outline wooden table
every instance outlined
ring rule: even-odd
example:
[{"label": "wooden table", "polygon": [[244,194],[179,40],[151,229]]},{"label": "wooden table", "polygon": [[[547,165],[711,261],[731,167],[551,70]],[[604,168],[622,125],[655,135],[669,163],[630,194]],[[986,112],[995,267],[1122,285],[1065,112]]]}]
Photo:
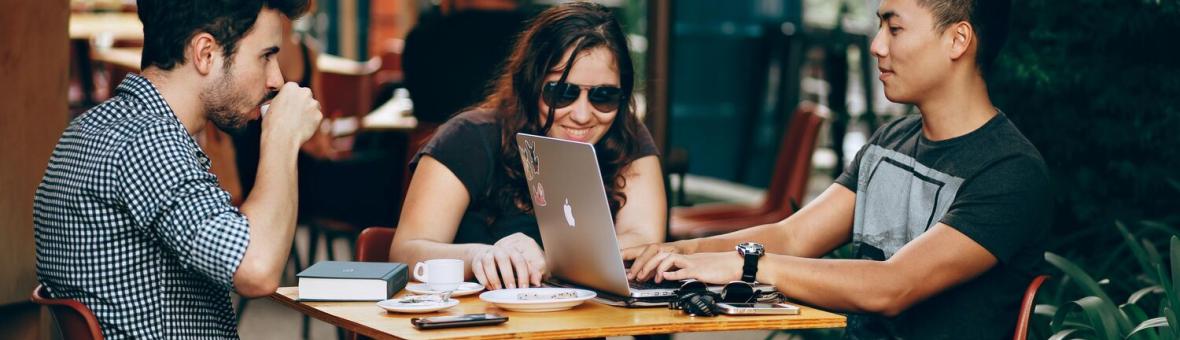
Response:
[{"label": "wooden table", "polygon": [[[136,72],[140,71],[140,65],[142,57],[142,47],[124,47],[120,48],[115,48],[95,49],[91,54],[91,58],[95,61],[101,62],[121,68],[128,71]],[[117,79],[111,79],[112,82],[119,82],[121,78]]]},{"label": "wooden table", "polygon": [[[97,43],[102,48],[109,47],[116,40],[143,40],[143,26],[136,13],[124,13],[120,12],[102,13],[72,12],[69,18],[69,34],[74,52],[74,57],[78,67],[83,94],[83,106],[95,105],[95,101],[93,97],[94,85],[92,76],[93,70],[90,64],[92,43]],[[138,60],[136,60],[136,69],[138,69]]]},{"label": "wooden table", "polygon": [[[664,308],[625,308],[609,306],[590,301],[566,311],[543,313],[527,313],[503,311],[478,299],[478,294],[459,298],[461,304],[450,309],[434,313],[416,314],[387,313],[372,302],[298,302],[298,287],[283,287],[269,297],[284,305],[323,321],[376,339],[431,339],[464,338],[502,339],[517,338],[578,338],[711,331],[844,328],[847,320],[843,316],[803,306],[801,314],[788,316],[738,316],[692,317]],[[475,313],[494,312],[509,316],[508,322],[500,325],[419,331],[410,324],[409,319],[415,317]]]},{"label": "wooden table", "polygon": [[143,26],[136,13],[75,13],[70,14],[69,25],[70,38],[78,40],[92,39],[102,36],[115,40],[131,39],[136,40],[143,40]]}]

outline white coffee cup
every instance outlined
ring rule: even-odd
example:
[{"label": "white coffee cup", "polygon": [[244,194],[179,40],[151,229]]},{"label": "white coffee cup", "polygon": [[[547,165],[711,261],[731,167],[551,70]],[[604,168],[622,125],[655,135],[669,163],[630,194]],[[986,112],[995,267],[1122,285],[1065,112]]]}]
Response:
[{"label": "white coffee cup", "polygon": [[433,291],[452,291],[458,288],[463,281],[464,275],[464,264],[463,260],[457,259],[434,259],[416,263],[413,274],[415,279],[426,284],[429,289]]}]

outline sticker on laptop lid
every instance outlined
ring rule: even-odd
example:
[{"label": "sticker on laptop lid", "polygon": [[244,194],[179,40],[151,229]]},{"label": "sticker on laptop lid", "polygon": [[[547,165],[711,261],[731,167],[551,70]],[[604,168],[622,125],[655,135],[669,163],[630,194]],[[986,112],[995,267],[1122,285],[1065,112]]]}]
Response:
[{"label": "sticker on laptop lid", "polygon": [[533,197],[533,201],[535,205],[543,207],[547,205],[546,199],[543,186],[539,181],[534,184]]}]

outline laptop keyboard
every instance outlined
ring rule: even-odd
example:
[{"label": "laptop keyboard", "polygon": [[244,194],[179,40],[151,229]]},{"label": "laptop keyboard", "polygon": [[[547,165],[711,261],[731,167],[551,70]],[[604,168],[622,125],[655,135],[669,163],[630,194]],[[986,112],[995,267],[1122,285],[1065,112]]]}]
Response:
[{"label": "laptop keyboard", "polygon": [[677,289],[681,286],[681,282],[677,281],[663,281],[659,283],[650,280],[648,281],[640,282],[632,280],[629,280],[628,283],[631,289]]}]

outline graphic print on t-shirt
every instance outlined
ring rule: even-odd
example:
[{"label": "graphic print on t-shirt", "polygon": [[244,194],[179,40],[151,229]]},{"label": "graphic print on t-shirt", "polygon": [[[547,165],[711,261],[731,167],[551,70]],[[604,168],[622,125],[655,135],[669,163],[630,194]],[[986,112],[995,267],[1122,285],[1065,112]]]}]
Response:
[{"label": "graphic print on t-shirt", "polygon": [[924,166],[908,155],[885,149],[877,145],[871,145],[863,152],[858,173],[853,235],[853,243],[859,258],[879,260],[888,259],[907,243],[917,237],[936,224],[948,210],[964,180]]}]

